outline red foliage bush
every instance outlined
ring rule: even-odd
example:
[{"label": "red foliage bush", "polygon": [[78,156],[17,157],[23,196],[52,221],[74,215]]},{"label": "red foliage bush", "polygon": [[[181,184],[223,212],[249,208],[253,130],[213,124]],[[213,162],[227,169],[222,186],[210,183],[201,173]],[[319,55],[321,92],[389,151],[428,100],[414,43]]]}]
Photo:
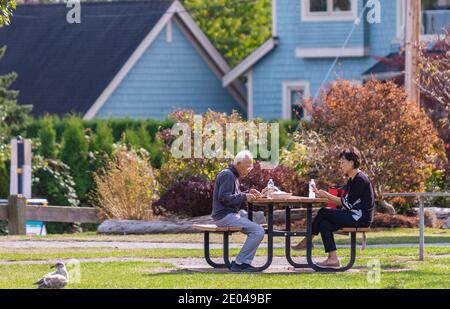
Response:
[{"label": "red foliage bush", "polygon": [[214,183],[203,176],[194,176],[189,179],[176,181],[164,194],[161,198],[152,205],[154,212],[158,214],[166,214],[168,213],[193,217],[211,214],[212,208],[212,196]]}]

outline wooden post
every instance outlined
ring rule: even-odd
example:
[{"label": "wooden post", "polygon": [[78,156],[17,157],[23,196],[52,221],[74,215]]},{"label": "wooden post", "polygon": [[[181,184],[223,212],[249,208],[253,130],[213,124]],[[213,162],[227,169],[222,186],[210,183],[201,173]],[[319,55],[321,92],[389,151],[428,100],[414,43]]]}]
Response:
[{"label": "wooden post", "polygon": [[26,198],[22,195],[10,195],[8,201],[8,231],[9,235],[26,235]]},{"label": "wooden post", "polygon": [[419,85],[416,80],[418,79],[420,73],[418,64],[419,62],[420,35],[421,29],[421,0],[407,0],[406,28],[405,55],[405,89],[408,95],[408,99],[416,103],[420,108],[420,90]]},{"label": "wooden post", "polygon": [[419,222],[420,226],[419,247],[419,259],[420,261],[424,261],[424,247],[425,243],[424,234],[425,225],[424,210],[424,203],[423,199],[424,197],[420,195],[418,195],[419,203]]}]

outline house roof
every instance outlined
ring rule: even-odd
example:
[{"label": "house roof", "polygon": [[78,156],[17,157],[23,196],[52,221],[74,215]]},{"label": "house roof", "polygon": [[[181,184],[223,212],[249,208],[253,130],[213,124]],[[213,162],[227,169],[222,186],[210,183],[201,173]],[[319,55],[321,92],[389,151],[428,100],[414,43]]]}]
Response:
[{"label": "house roof", "polygon": [[[81,3],[81,24],[69,24],[66,20],[66,16],[70,9],[64,4],[37,4],[19,5],[12,18],[10,26],[0,28],[0,46],[7,45],[6,55],[0,61],[0,75],[14,71],[19,74],[11,88],[21,91],[18,99],[20,104],[33,104],[33,115],[37,116],[47,113],[62,115],[71,112],[79,113],[87,119],[92,118],[113,92],[169,19],[175,15],[186,26],[193,42],[220,80],[230,70],[229,66],[177,0],[149,0],[145,1],[125,1]],[[237,98],[241,105],[245,105],[245,94],[242,90],[242,85],[235,84],[226,88]]]},{"label": "house roof", "polygon": [[378,62],[362,74],[363,80],[370,80],[374,78],[380,80],[386,80],[391,79],[404,74],[404,56],[398,53],[392,53],[384,57],[377,57]]},{"label": "house roof", "polygon": [[[384,57],[375,57],[378,62],[362,74],[363,80],[367,81],[372,79],[383,80],[389,80],[401,76],[405,75],[405,57],[404,53],[391,53]],[[440,42],[432,42],[425,52],[428,55],[441,55],[446,52],[442,47]]]},{"label": "house roof", "polygon": [[7,50],[4,58],[0,60],[0,74],[15,71],[19,75],[11,88],[20,90],[19,100],[20,104],[34,104],[33,115],[40,115],[46,112],[61,115],[68,112],[85,113],[124,64],[139,44],[170,6],[173,0],[155,0],[149,1],[123,2],[109,2],[81,3],[81,24],[69,24],[66,20],[66,15],[70,10],[65,4],[19,5],[12,18],[10,26],[0,28],[0,46],[7,45]]},{"label": "house roof", "polygon": [[[176,24],[183,28],[185,34],[190,41],[219,80],[222,80],[225,74],[229,72],[230,68],[224,59],[206,36],[197,25],[186,10],[179,1],[174,1],[166,12],[158,21],[154,27],[144,38],[125,63],[107,86],[102,92],[95,102],[84,115],[84,119],[90,119],[94,117],[137,61],[151,44],[170,20],[175,20]],[[246,100],[246,95],[244,87],[240,81],[237,81],[227,87],[225,87],[241,106],[245,111],[247,103]]]},{"label": "house roof", "polygon": [[274,37],[268,40],[236,66],[229,72],[224,76],[223,81],[223,86],[226,87],[235,81],[243,74],[249,70],[253,65],[259,61],[266,55],[275,48],[278,43],[278,38]]}]

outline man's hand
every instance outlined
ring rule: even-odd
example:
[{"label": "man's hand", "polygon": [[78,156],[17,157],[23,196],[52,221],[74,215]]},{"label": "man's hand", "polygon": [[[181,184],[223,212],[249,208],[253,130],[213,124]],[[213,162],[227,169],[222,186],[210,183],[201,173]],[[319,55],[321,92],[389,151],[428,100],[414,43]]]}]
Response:
[{"label": "man's hand", "polygon": [[[262,196],[267,195],[268,188],[266,186],[262,191],[261,194],[264,195]],[[274,186],[274,192],[279,192],[280,190],[278,187]]]},{"label": "man's hand", "polygon": [[257,198],[262,198],[263,196],[258,190],[254,189],[250,189],[249,193],[252,194]]},{"label": "man's hand", "polygon": [[251,202],[255,200],[256,200],[256,196],[255,195],[251,193],[247,193],[246,196],[247,202]]}]

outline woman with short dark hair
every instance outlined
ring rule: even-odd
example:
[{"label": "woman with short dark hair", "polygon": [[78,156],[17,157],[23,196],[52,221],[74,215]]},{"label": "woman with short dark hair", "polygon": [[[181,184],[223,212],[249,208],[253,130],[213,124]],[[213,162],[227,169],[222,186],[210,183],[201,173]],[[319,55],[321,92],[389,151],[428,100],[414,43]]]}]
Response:
[{"label": "woman with short dark hair", "polygon": [[[348,178],[345,195],[341,198],[333,195],[323,190],[318,190],[315,188],[316,197],[321,198],[326,198],[329,202],[338,206],[342,206],[342,209],[323,208],[319,211],[312,224],[312,231],[313,235],[321,234],[322,239],[325,249],[328,254],[328,258],[317,265],[322,267],[333,268],[340,268],[340,262],[337,256],[335,243],[333,233],[343,227],[369,227],[373,220],[374,200],[374,195],[372,186],[366,174],[359,170],[360,162],[360,152],[355,148],[349,148],[339,154],[339,161],[341,170]],[[292,247],[295,250],[302,250],[306,249],[306,239],[303,239],[300,243]]]}]

